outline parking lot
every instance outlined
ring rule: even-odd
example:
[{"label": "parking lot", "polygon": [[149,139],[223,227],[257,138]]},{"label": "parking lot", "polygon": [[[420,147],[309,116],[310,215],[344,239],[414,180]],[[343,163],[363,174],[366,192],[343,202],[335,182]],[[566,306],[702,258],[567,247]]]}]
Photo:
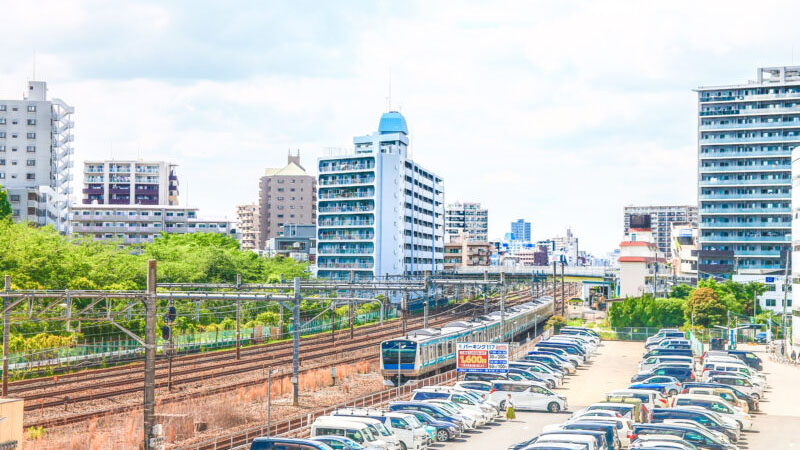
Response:
[{"label": "parking lot", "polygon": [[[453,442],[436,444],[434,448],[447,449],[506,449],[509,445],[532,437],[541,432],[544,426],[564,422],[572,412],[603,399],[605,393],[628,386],[632,375],[638,371],[638,364],[645,350],[642,342],[605,341],[590,363],[580,368],[575,376],[568,377],[563,388],[556,391],[560,394],[566,395],[569,403],[569,412],[555,414],[519,411],[516,420],[508,423],[503,421],[472,432],[467,439],[459,439]],[[764,372],[771,387],[761,405],[762,412],[754,413],[754,430],[744,434],[738,445],[741,449],[754,450],[771,450],[800,449],[800,368],[784,365],[771,361],[762,347],[755,347],[764,362]]]}]

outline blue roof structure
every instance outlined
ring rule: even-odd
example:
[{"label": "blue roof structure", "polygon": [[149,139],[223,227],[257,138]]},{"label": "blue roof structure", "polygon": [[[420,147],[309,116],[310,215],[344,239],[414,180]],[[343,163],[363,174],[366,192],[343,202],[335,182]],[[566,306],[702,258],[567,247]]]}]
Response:
[{"label": "blue roof structure", "polygon": [[406,121],[403,115],[396,111],[391,111],[383,114],[381,117],[378,129],[379,134],[402,133],[408,136],[408,130]]}]

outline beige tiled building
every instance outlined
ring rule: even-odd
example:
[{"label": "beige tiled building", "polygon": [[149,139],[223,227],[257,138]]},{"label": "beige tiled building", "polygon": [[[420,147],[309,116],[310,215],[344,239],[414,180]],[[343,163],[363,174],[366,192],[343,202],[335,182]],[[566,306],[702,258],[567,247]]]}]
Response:
[{"label": "beige tiled building", "polygon": [[260,224],[259,217],[259,208],[258,204],[254,204],[237,205],[237,214],[238,230],[240,237],[240,242],[242,250],[260,250],[259,243],[259,228]]},{"label": "beige tiled building", "polygon": [[267,168],[259,184],[259,203],[258,207],[259,231],[259,237],[258,248],[263,249],[267,240],[277,237],[285,224],[316,224],[316,177],[309,175],[300,164],[299,152],[295,155],[289,154],[287,165],[281,168]]},{"label": "beige tiled building", "polygon": [[445,243],[444,252],[444,270],[455,270],[460,267],[475,266],[490,266],[491,245],[487,242],[470,241],[467,235],[463,231],[454,237],[452,237],[450,242]]}]

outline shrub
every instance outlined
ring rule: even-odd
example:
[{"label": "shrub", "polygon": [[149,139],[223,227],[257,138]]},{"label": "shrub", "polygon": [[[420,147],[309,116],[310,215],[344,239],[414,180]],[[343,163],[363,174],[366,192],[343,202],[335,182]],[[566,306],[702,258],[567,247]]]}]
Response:
[{"label": "shrub", "polygon": [[561,316],[553,316],[546,322],[545,329],[553,328],[554,333],[559,333],[560,329],[567,325],[567,322],[565,318]]}]

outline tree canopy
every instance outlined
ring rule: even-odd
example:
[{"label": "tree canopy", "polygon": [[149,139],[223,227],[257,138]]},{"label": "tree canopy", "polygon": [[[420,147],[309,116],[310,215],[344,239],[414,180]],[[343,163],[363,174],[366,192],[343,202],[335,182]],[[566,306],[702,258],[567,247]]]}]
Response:
[{"label": "tree canopy", "polygon": [[8,194],[6,190],[2,188],[2,185],[0,185],[0,220],[5,220],[11,217],[12,213],[11,205],[8,198]]}]

